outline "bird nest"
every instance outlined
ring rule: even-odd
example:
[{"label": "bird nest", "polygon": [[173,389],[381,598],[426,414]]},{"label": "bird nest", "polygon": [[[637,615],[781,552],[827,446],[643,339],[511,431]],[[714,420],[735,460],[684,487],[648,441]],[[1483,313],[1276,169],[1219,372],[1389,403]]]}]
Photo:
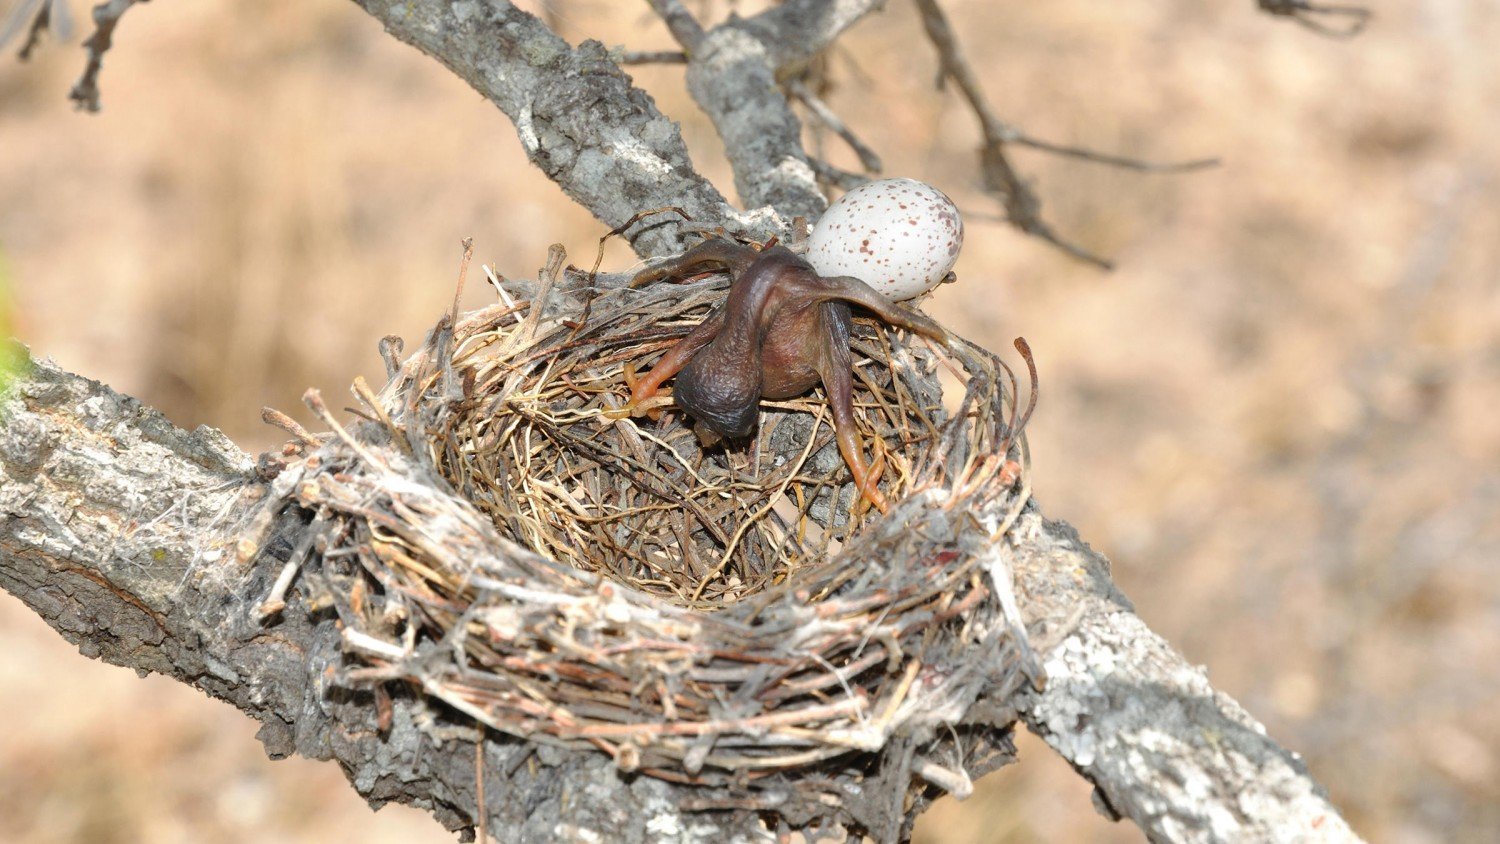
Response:
[{"label": "bird nest", "polygon": [[[1027,500],[1024,442],[1019,438],[1015,376],[997,357],[959,340],[945,348],[866,319],[855,322],[856,407],[866,452],[883,465],[881,487],[893,508],[883,516],[863,508],[837,450],[827,405],[819,394],[765,405],[753,441],[702,447],[680,412],[669,408],[658,420],[623,417],[627,365],[646,366],[724,300],[729,283],[722,274],[629,290],[622,279],[567,270],[558,247],[537,280],[496,280],[497,304],[443,320],[404,361],[397,339],[382,342],[390,382],[377,394],[357,381],[357,421],[342,424],[311,391],[307,401],[331,433],[312,435],[272,412],[298,438],[269,461],[274,503],[300,509],[308,523],[298,557],[318,560],[331,584],[351,663],[341,681],[357,686],[406,682],[488,727],[534,742],[608,753],[620,767],[676,781],[740,786],[765,777],[791,777],[844,754],[879,751],[897,737],[921,744],[962,723],[978,695],[1005,695],[1038,674],[1015,605],[1003,536]],[[915,768],[931,782],[962,792],[965,773],[934,764]],[[283,578],[265,611],[280,608],[289,576]]]}]

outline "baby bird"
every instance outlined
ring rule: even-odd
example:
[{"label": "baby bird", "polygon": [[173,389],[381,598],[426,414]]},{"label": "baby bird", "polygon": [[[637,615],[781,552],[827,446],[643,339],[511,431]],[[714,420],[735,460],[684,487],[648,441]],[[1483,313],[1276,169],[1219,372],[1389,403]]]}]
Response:
[{"label": "baby bird", "polygon": [[634,413],[676,374],[672,400],[711,432],[732,440],[749,436],[756,426],[759,399],[786,399],[805,393],[821,380],[830,404],[839,448],[860,494],[883,514],[889,506],[876,485],[878,477],[865,463],[854,417],[850,305],[862,307],[888,323],[946,344],[949,334],[933,320],[890,302],[856,277],[822,277],[802,258],[778,244],[759,250],[720,237],[706,241],[662,265],[641,272],[630,282],[631,287],[717,268],[727,269],[732,282],[726,302],[663,356],[651,371],[633,384],[628,408]]}]

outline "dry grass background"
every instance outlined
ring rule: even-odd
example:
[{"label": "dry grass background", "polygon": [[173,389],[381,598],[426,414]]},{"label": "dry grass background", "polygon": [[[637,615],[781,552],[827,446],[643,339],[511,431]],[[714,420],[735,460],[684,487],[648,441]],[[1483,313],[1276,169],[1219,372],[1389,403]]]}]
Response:
[{"label": "dry grass background", "polygon": [[[953,98],[930,91],[935,63],[908,4],[900,0],[848,36],[834,66],[844,86],[832,102],[886,156],[887,172],[935,181],[971,212],[960,285],[944,288],[928,310],[994,349],[1023,333],[1037,352],[1045,394],[1031,429],[1039,500],[1109,555],[1141,614],[1305,757],[1357,828],[1376,841],[1500,841],[1500,157],[1500,8],[1495,3],[1394,0],[1357,41],[1333,42],[1255,13],[1252,4],[1148,0],[948,4],[999,112],[1039,136],[1157,158],[1222,155],[1224,168],[1192,176],[1154,178],[1018,152],[1061,229],[1120,260],[1121,270],[1104,276],[982,217],[995,209],[975,189],[973,122]],[[261,404],[293,409],[309,384],[337,394],[355,374],[377,375],[376,338],[390,332],[417,339],[449,297],[460,237],[474,236],[481,258],[509,275],[533,273],[554,240],[585,256],[602,229],[525,163],[509,122],[436,64],[390,39],[349,3],[199,1],[141,6],[127,17],[106,67],[104,114],[72,114],[63,97],[83,58],[76,49],[47,48],[28,66],[0,62],[0,265],[18,304],[19,333],[37,351],[160,407],[182,425],[215,424],[252,449],[277,439],[257,422]],[[333,767],[301,760],[268,763],[242,716],[184,687],[83,660],[13,599],[0,598],[0,840],[19,842],[451,841],[415,810],[367,811]],[[924,842],[1139,840],[1138,832],[1095,817],[1085,784],[1030,738],[1020,763],[985,780],[971,801],[940,805],[917,830]],[[642,4],[557,0],[551,7],[565,36],[644,48],[668,46]],[[701,167],[727,185],[713,133],[683,92],[680,67],[633,72],[679,121]]]}]

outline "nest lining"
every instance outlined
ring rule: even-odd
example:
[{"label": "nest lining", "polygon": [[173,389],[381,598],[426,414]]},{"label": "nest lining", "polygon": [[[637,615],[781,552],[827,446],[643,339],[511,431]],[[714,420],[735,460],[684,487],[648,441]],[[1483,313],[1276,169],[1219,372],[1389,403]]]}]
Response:
[{"label": "nest lining", "polygon": [[[343,679],[358,686],[404,681],[493,728],[540,743],[605,751],[624,769],[742,792],[855,751],[878,751],[895,737],[930,743],[944,725],[960,724],[978,694],[1002,694],[1039,673],[1019,623],[1002,539],[1026,500],[1024,444],[1013,431],[1015,378],[999,359],[964,343],[941,349],[881,325],[860,323],[856,340],[856,404],[866,451],[885,464],[881,487],[894,507],[885,517],[861,511],[832,438],[831,420],[820,395],[767,405],[752,444],[702,448],[675,409],[658,421],[619,419],[627,363],[644,369],[724,298],[728,282],[719,276],[631,291],[614,279],[563,271],[558,249],[537,282],[501,282],[501,303],[440,324],[404,363],[396,343],[382,343],[391,379],[378,397],[356,385],[366,421],[346,428],[311,392],[308,401],[333,434],[302,438],[274,483],[272,500],[305,509],[355,664]],[[938,372],[957,374],[963,396],[943,396]]]}]

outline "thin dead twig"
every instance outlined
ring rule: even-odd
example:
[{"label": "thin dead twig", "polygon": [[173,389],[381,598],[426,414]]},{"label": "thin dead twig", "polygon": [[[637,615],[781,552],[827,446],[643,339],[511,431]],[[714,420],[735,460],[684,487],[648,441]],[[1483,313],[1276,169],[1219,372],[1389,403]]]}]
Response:
[{"label": "thin dead twig", "polygon": [[[66,0],[23,0],[10,14],[0,32],[0,47],[10,42],[23,27],[27,27],[27,37],[18,53],[20,61],[27,61],[39,43],[43,32],[50,32],[63,42],[72,37],[72,19]],[[26,25],[29,18],[30,24]]]},{"label": "thin dead twig", "polygon": [[869,176],[844,170],[817,158],[809,157],[809,163],[818,179],[822,182],[839,188],[846,191],[858,187],[871,181]]},{"label": "thin dead twig", "polygon": [[683,46],[687,54],[691,54],[698,46],[705,34],[703,27],[692,13],[678,0],[649,0],[652,7],[662,19],[675,39]]},{"label": "thin dead twig", "polygon": [[680,50],[676,51],[666,51],[624,51],[619,54],[618,60],[620,64],[627,65],[654,64],[687,64],[688,56],[686,52]]},{"label": "thin dead twig", "polygon": [[1002,123],[1002,135],[1006,142],[1066,157],[1089,161],[1119,168],[1149,173],[1174,174],[1213,168],[1223,163],[1216,157],[1195,159],[1179,162],[1155,162],[1044,141],[1023,133],[1014,127]]},{"label": "thin dead twig", "polygon": [[[1314,32],[1332,38],[1352,38],[1363,32],[1373,17],[1373,12],[1367,8],[1351,5],[1314,3],[1307,0],[1257,0],[1258,7],[1271,16],[1285,17]],[[1329,26],[1324,20],[1340,18],[1346,20],[1346,25],[1342,27]]]},{"label": "thin dead twig", "polygon": [[1010,223],[1021,230],[1045,240],[1073,257],[1107,270],[1113,267],[1110,261],[1062,237],[1042,218],[1040,201],[1012,165],[1006,151],[1007,144],[1017,144],[1052,153],[1145,172],[1184,172],[1216,165],[1218,160],[1205,159],[1173,164],[1152,163],[1038,140],[1023,133],[1000,120],[989,107],[975,74],[965,58],[947,16],[936,0],[915,0],[929,39],[939,53],[942,78],[953,80],[979,120],[984,140],[981,152],[981,166],[986,188],[1000,197]]},{"label": "thin dead twig", "polygon": [[859,158],[862,167],[869,173],[878,174],[882,171],[883,165],[879,156],[859,138],[854,133],[831,108],[799,79],[793,79],[786,84],[789,92],[806,107],[820,121],[843,140]]},{"label": "thin dead twig", "polygon": [[139,2],[148,2],[148,0],[107,0],[93,7],[92,16],[96,28],[85,44],[88,55],[85,70],[68,95],[78,108],[91,112],[98,112],[101,107],[98,81],[104,55],[111,47],[114,30],[125,13]]}]

